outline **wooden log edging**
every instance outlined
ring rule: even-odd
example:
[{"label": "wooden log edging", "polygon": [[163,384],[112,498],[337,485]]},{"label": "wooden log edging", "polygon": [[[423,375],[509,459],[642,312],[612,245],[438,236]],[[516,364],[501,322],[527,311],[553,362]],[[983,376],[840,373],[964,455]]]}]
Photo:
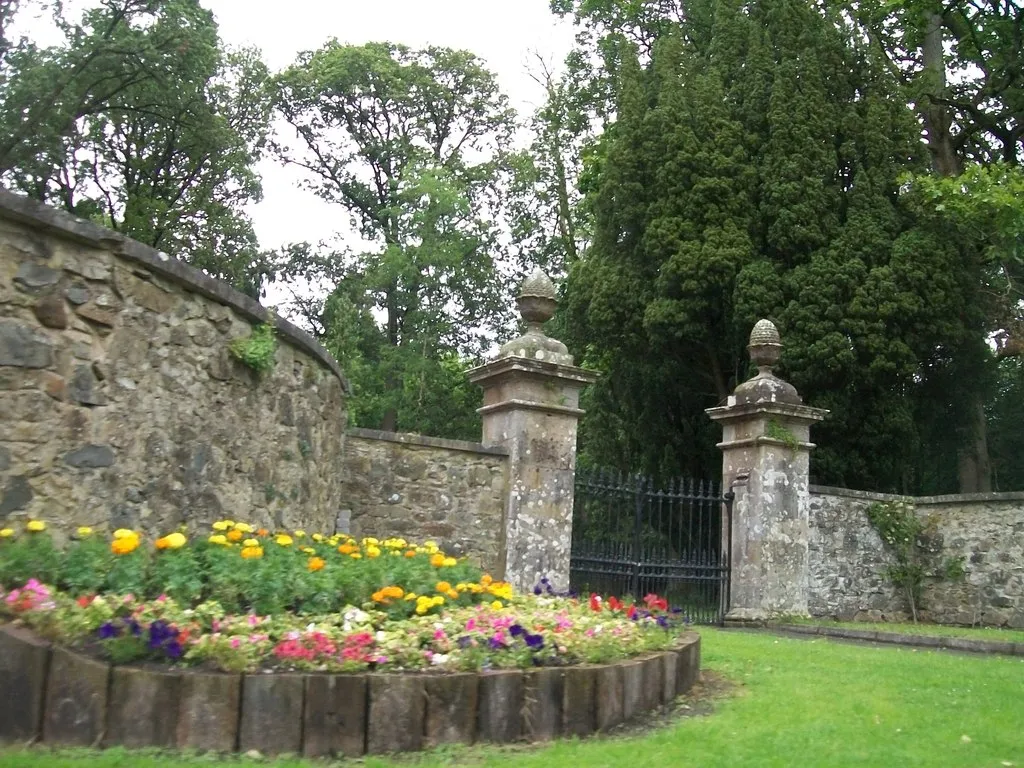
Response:
[{"label": "wooden log edging", "polygon": [[608,664],[457,673],[272,673],[238,674],[114,666],[41,640],[23,627],[0,624],[0,743],[41,742],[52,745],[154,747],[224,752],[257,750],[264,754],[300,754],[307,757],[352,756],[418,750],[448,743],[539,741],[603,732],[663,706],[690,689],[699,675],[699,634],[685,632],[676,649]]}]

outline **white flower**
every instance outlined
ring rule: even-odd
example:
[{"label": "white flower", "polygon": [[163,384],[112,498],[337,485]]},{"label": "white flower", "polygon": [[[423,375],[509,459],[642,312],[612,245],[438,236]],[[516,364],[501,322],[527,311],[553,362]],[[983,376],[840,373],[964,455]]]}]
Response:
[{"label": "white flower", "polygon": [[384,642],[387,638],[387,633],[382,630],[377,630],[375,637],[377,642]]},{"label": "white flower", "polygon": [[430,660],[432,665],[442,665],[446,663],[449,659],[449,655],[441,654],[433,654]]}]

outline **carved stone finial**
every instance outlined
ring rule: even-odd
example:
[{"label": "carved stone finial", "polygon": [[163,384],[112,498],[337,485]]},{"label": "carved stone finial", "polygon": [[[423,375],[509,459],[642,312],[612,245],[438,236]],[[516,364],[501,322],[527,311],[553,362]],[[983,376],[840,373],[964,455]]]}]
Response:
[{"label": "carved stone finial", "polygon": [[762,319],[757,322],[752,330],[749,338],[748,349],[752,362],[764,373],[770,373],[779,360],[783,346],[777,327],[769,319]]},{"label": "carved stone finial", "polygon": [[541,332],[539,327],[553,317],[557,304],[557,291],[552,281],[544,271],[537,267],[523,282],[517,298],[517,305],[523,318],[531,328]]},{"label": "carved stone finial", "polygon": [[558,363],[572,366],[573,361],[564,344],[547,336],[543,330],[543,324],[553,317],[557,306],[557,292],[553,283],[546,273],[538,267],[523,281],[517,299],[517,306],[527,326],[526,334],[503,345],[499,353],[499,358],[513,356]]},{"label": "carved stone finial", "polygon": [[758,368],[759,373],[751,379],[739,385],[734,392],[735,403],[777,402],[795,404],[801,404],[802,400],[794,387],[774,375],[773,368],[778,363],[783,347],[778,329],[770,320],[762,319],[756,323],[750,335],[748,349],[751,360]]}]

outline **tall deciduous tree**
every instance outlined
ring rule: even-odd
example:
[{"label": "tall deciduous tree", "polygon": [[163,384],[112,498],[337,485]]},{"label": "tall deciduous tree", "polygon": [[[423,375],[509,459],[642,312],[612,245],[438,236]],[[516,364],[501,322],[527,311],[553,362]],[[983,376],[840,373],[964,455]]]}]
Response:
[{"label": "tall deciduous tree", "polygon": [[6,129],[0,144],[0,172],[6,184],[34,197],[97,220],[136,239],[177,256],[256,295],[268,270],[243,207],[262,193],[253,168],[269,124],[269,99],[265,87],[267,71],[255,52],[226,53],[222,48],[212,14],[193,0],[107,0],[73,25],[57,17],[67,39],[62,46],[40,49],[25,41],[8,50],[1,65],[4,77],[0,94],[0,122]]},{"label": "tall deciduous tree", "polygon": [[[515,119],[492,74],[471,53],[436,47],[418,50],[386,43],[351,46],[332,41],[318,51],[305,53],[277,78],[277,109],[294,131],[295,142],[278,144],[280,158],[309,172],[309,189],[347,213],[359,247],[333,252],[298,247],[288,269],[293,273],[327,280],[331,297],[307,307],[314,323],[351,373],[357,394],[353,409],[358,424],[423,432],[431,426],[421,418],[428,400],[443,401],[446,395],[431,383],[446,381],[453,353],[463,359],[479,355],[508,321],[508,287],[495,260],[502,250],[494,222],[500,208],[499,191],[510,173],[508,150]],[[443,431],[451,436],[474,437],[461,406],[451,408]]]}]

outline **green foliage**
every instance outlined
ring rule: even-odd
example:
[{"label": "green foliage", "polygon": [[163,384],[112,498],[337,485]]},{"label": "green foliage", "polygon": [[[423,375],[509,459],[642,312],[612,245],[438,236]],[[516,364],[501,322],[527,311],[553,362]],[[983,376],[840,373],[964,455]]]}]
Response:
[{"label": "green foliage", "polygon": [[331,41],[319,50],[307,52],[276,78],[276,106],[283,120],[296,130],[295,146],[274,145],[280,159],[310,171],[309,189],[347,213],[362,243],[362,252],[295,245],[289,251],[285,274],[325,282],[331,293],[300,302],[299,310],[348,374],[355,392],[349,404],[355,425],[464,437],[472,430],[474,398],[447,394],[454,370],[478,359],[494,338],[510,330],[510,290],[496,263],[506,248],[497,231],[503,215],[502,190],[508,183],[514,161],[508,153],[514,117],[493,76],[472,53],[434,47],[418,50],[386,43],[353,46]]},{"label": "green foliage", "polygon": [[0,583],[6,586],[21,585],[31,578],[35,578],[45,583],[52,583],[61,566],[60,552],[55,548],[49,535],[40,533],[28,533],[18,538],[0,540]]},{"label": "green foliage", "polygon": [[[585,394],[581,449],[593,462],[658,474],[711,476],[718,472],[717,431],[703,410],[720,404],[748,373],[745,346],[750,329],[761,316],[775,319],[786,343],[779,374],[793,383],[809,404],[830,409],[831,417],[816,429],[815,480],[840,485],[909,492],[953,490],[956,469],[937,478],[932,472],[932,429],[971,422],[973,404],[956,399],[945,372],[973,391],[983,391],[988,373],[976,270],[953,237],[903,194],[902,174],[924,170],[926,160],[916,123],[893,76],[873,52],[863,47],[844,19],[797,0],[764,0],[752,3],[707,0],[687,5],[680,21],[663,7],[602,2],[560,3],[562,11],[576,13],[603,59],[605,81],[613,90],[615,119],[601,137],[587,181],[594,220],[594,243],[569,273],[565,327],[576,358],[606,374]],[[922,419],[923,403],[944,383],[942,418]]]},{"label": "green foliage", "polygon": [[774,439],[782,441],[790,450],[796,450],[799,446],[799,442],[794,433],[773,419],[768,422],[765,431],[765,436]]},{"label": "green foliage", "polygon": [[77,23],[64,18],[62,3],[53,3],[54,20],[65,39],[60,45],[42,48],[26,40],[15,41],[0,59],[0,176],[9,187],[107,226],[190,263],[256,297],[271,270],[265,254],[261,253],[244,207],[260,198],[261,188],[253,169],[269,127],[268,72],[255,50],[228,51],[222,46],[212,12],[195,0],[106,0],[85,10]]},{"label": "green foliage", "polygon": [[248,337],[238,338],[232,341],[229,348],[232,355],[237,359],[258,373],[263,374],[268,372],[274,367],[276,360],[277,341],[273,321],[256,326]]},{"label": "green foliage", "polygon": [[887,569],[886,576],[892,583],[904,591],[915,623],[921,606],[923,586],[928,578],[954,580],[962,579],[965,574],[962,557],[942,559],[934,521],[923,521],[915,512],[913,505],[907,502],[900,501],[891,503],[874,502],[865,510],[869,520],[886,546],[894,555],[895,563]]}]

